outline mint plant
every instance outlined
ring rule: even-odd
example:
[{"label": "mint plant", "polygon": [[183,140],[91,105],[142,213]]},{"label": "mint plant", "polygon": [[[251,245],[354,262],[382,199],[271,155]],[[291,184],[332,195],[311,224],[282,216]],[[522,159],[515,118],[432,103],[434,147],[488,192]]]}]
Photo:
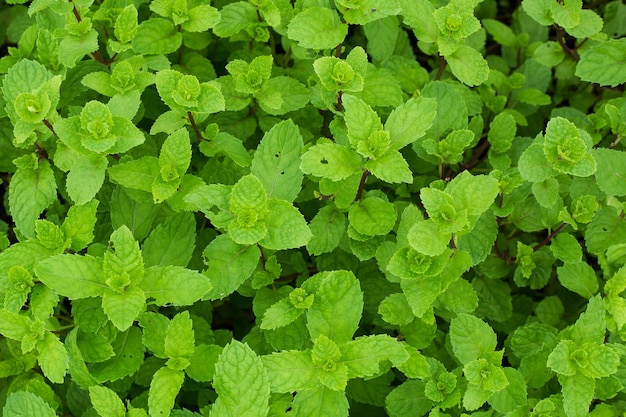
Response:
[{"label": "mint plant", "polygon": [[0,407],[3,416],[151,417],[156,416],[345,417],[349,416],[432,417],[618,417],[626,413],[626,154],[623,139],[626,134],[626,7],[619,1],[524,0],[516,3],[491,0],[216,0],[94,1],[14,0],[0,3]]}]

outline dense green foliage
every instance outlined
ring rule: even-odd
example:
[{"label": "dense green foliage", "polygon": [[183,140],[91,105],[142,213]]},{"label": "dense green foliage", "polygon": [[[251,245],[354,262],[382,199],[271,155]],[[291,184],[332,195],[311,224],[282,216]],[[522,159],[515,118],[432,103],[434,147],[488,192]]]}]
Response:
[{"label": "dense green foliage", "polygon": [[539,0],[345,0],[87,0],[1,0],[0,5],[0,255],[0,408],[4,417],[139,417],[143,416],[276,417],[423,417],[619,417],[626,411],[626,159],[623,139],[626,134],[626,5],[621,1]]}]

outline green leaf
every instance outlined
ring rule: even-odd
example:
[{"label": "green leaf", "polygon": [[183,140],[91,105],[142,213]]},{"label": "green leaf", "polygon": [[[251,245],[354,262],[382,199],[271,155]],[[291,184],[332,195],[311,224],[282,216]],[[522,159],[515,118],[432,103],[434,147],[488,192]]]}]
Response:
[{"label": "green leaf", "polygon": [[194,351],[195,335],[194,337],[193,323],[187,310],[174,316],[170,322],[166,332],[164,345],[166,354],[170,358],[176,358],[180,357],[189,358],[193,355]]},{"label": "green leaf", "polygon": [[31,238],[35,237],[34,229],[35,221],[39,216],[52,202],[56,200],[56,183],[53,172],[48,161],[44,159],[37,163],[32,169],[19,168],[12,177],[9,186],[9,202],[10,212],[16,225],[24,236]]},{"label": "green leaf", "polygon": [[501,45],[513,48],[517,45],[517,39],[516,35],[510,27],[501,22],[497,20],[491,19],[482,19],[482,25],[486,30],[494,39],[497,42]]},{"label": "green leaf", "polygon": [[210,292],[205,295],[210,299],[221,299],[227,296],[236,290],[244,281],[250,277],[256,268],[261,255],[260,250],[256,245],[252,246],[248,246],[240,245],[234,242],[225,235],[221,235],[212,241],[206,248],[203,253],[208,265],[208,269],[205,274],[210,281],[212,288]]},{"label": "green leaf", "polygon": [[285,76],[280,76],[269,79],[255,95],[261,108],[269,114],[274,115],[281,115],[301,109],[306,106],[310,98],[310,93],[307,87],[294,78]]},{"label": "green leaf", "polygon": [[68,354],[64,345],[57,336],[49,332],[46,332],[42,340],[37,341],[38,362],[44,375],[52,382],[59,384],[63,383],[64,378],[66,374],[68,358]]},{"label": "green leaf", "polygon": [[591,137],[583,130],[579,129],[571,122],[561,117],[555,117],[549,121],[546,129],[544,147],[544,152],[548,161],[552,163],[554,168],[559,171],[576,176],[584,177],[592,175],[596,170],[597,164],[589,152],[591,145]]},{"label": "green leaf", "polygon": [[75,205],[71,206],[63,223],[61,228],[67,238],[71,239],[71,243],[70,248],[75,251],[79,251],[85,248],[94,238],[94,227],[96,223],[96,211],[99,204],[99,200],[93,200],[82,205]]},{"label": "green leaf", "polygon": [[514,117],[509,113],[501,113],[496,115],[490,124],[488,135],[488,139],[491,149],[499,153],[505,152],[510,149],[514,138],[516,134],[516,123]]},{"label": "green leaf", "polygon": [[313,364],[310,351],[282,351],[266,355],[261,358],[269,379],[272,392],[285,393],[291,393],[295,391],[307,390],[319,386],[318,375],[321,371],[320,367]]},{"label": "green leaf", "polygon": [[143,278],[140,284],[146,298],[153,298],[155,303],[161,307],[168,304],[179,305],[191,305],[206,295],[212,287],[211,281],[204,275],[196,271],[176,266],[153,266],[145,269]]},{"label": "green leaf", "polygon": [[605,307],[600,294],[598,294],[589,300],[586,311],[581,314],[571,330],[571,339],[579,343],[590,342],[599,344],[603,344],[606,330]]},{"label": "green leaf", "polygon": [[222,351],[222,346],[201,344],[195,347],[194,353],[190,360],[190,365],[185,369],[185,373],[194,380],[200,382],[209,382],[214,378],[215,366]]},{"label": "green leaf", "polygon": [[475,86],[483,84],[488,79],[489,73],[489,65],[480,52],[469,46],[461,45],[451,55],[445,55],[445,59],[450,66],[451,71],[460,81],[469,86]]},{"label": "green leaf", "polygon": [[213,381],[213,386],[218,395],[211,411],[211,416],[235,415],[255,417],[267,415],[269,410],[270,386],[270,380],[260,359],[248,345],[237,341],[232,341],[223,350],[215,366],[215,375]]},{"label": "green leaf", "polygon": [[186,172],[191,161],[191,146],[188,131],[184,128],[176,131],[167,137],[161,148],[159,159],[160,170],[162,179],[167,182],[183,176]]},{"label": "green leaf", "polygon": [[81,298],[102,296],[107,289],[102,270],[102,260],[88,255],[84,256],[65,254],[54,256],[39,263],[35,268],[35,272],[39,280],[59,294],[67,297],[71,299],[81,299]]},{"label": "green leaf", "polygon": [[247,2],[241,1],[225,5],[220,11],[221,17],[220,21],[213,30],[216,35],[223,38],[227,38],[232,36],[243,30],[250,25],[258,21],[257,13],[257,9]]},{"label": "green leaf", "polygon": [[267,230],[267,235],[260,240],[259,244],[266,248],[276,250],[281,250],[301,247],[306,245],[313,236],[304,218],[297,208],[283,200],[272,199],[269,203],[269,212],[265,219]]},{"label": "green leaf", "polygon": [[135,286],[128,286],[121,292],[115,292],[111,290],[107,290],[102,297],[102,306],[104,311],[113,324],[121,331],[124,331],[130,327],[139,314],[144,310],[145,306],[146,297],[143,291],[139,288]]},{"label": "green leaf", "polygon": [[326,7],[310,7],[297,14],[291,21],[288,26],[287,34],[289,38],[297,42],[300,47],[320,50],[333,48],[342,43],[348,32],[348,25],[341,22],[337,12]]},{"label": "green leaf", "polygon": [[315,295],[314,302],[307,312],[307,327],[313,341],[320,335],[324,335],[335,342],[341,344],[351,340],[360,320],[363,307],[363,296],[359,282],[351,271],[340,270],[330,272],[321,283]]},{"label": "green leaf", "polygon": [[403,326],[411,323],[415,318],[412,313],[409,305],[404,294],[397,293],[395,294],[391,294],[384,299],[383,299],[378,308],[378,312],[386,323]]},{"label": "green leaf", "polygon": [[98,382],[115,381],[134,374],[142,366],[144,359],[144,347],[142,343],[142,337],[139,328],[132,326],[127,331],[119,333],[112,344],[115,353],[114,357],[104,362],[95,364],[91,368],[91,374]]},{"label": "green leaf", "polygon": [[425,396],[424,389],[424,382],[414,379],[409,379],[400,385],[394,388],[385,400],[385,408],[390,417],[418,416],[422,416],[429,412],[433,407],[432,401]]},{"label": "green leaf", "polygon": [[344,108],[344,118],[348,131],[348,136],[354,148],[360,142],[367,141],[370,136],[382,130],[383,126],[378,116],[370,106],[360,99],[352,95],[345,94],[341,97]]},{"label": "green leaf", "polygon": [[298,127],[289,119],[275,125],[265,134],[254,155],[251,166],[251,171],[263,184],[269,198],[275,198],[291,202],[295,200],[301,190],[303,175],[299,168],[303,144],[303,140]]},{"label": "green leaf", "polygon": [[460,202],[462,207],[467,210],[469,214],[476,215],[480,215],[487,211],[495,199],[499,192],[499,186],[498,182],[495,178],[484,175],[479,175],[473,176],[468,171],[464,171],[453,179],[446,188],[446,192],[450,194],[456,200]]},{"label": "green leaf", "polygon": [[626,39],[610,39],[599,43],[583,50],[580,54],[580,60],[577,64],[575,74],[584,81],[592,82],[601,85],[607,85],[614,87],[620,84],[626,83],[626,75],[622,69],[626,58]]},{"label": "green leaf", "polygon": [[190,19],[182,24],[183,29],[189,32],[204,32],[218,24],[221,18],[221,17],[217,9],[208,5],[200,5],[189,9],[187,17]]},{"label": "green leaf", "polygon": [[361,157],[346,147],[335,143],[320,143],[309,148],[302,156],[300,168],[305,174],[309,174],[316,177],[327,178],[333,181],[340,181],[358,173],[361,171]]},{"label": "green leaf", "polygon": [[177,50],[182,45],[182,35],[169,20],[158,18],[152,18],[144,21],[138,27],[137,33],[132,40],[133,49],[138,53],[148,55],[168,54]]},{"label": "green leaf", "polygon": [[626,222],[623,217],[618,214],[617,210],[613,207],[604,207],[596,212],[591,222],[587,227],[584,234],[586,246],[589,252],[593,254],[599,254],[605,251],[626,233]]},{"label": "green leaf", "polygon": [[450,235],[440,231],[438,226],[432,221],[427,220],[418,222],[410,228],[407,237],[411,247],[418,252],[430,256],[437,256],[442,254],[448,246],[450,242]]},{"label": "green leaf", "polygon": [[268,308],[263,315],[260,328],[264,330],[272,330],[278,328],[284,327],[292,323],[303,314],[306,310],[295,307],[292,303],[289,298],[283,298]]},{"label": "green leaf", "polygon": [[402,182],[411,184],[413,181],[413,175],[406,160],[404,158],[401,153],[396,150],[390,149],[378,158],[367,161],[365,166],[373,175],[382,180],[389,183],[400,183]]},{"label": "green leaf", "polygon": [[149,156],[146,156],[139,159],[118,164],[108,168],[107,172],[111,181],[125,187],[144,191],[148,192],[152,192],[152,185],[160,170],[158,158]]},{"label": "green leaf", "polygon": [[382,361],[390,361],[394,366],[398,366],[409,359],[409,355],[403,345],[397,340],[387,335],[372,335],[368,336],[360,337],[341,346],[341,362],[346,364],[348,368],[348,378],[365,378],[377,374],[380,370]]},{"label": "green leaf", "polygon": [[331,252],[338,246],[340,241],[346,230],[346,218],[344,214],[331,205],[328,205],[321,208],[309,224],[312,235],[311,240],[307,243],[306,248],[311,255],[319,255],[325,253]]},{"label": "green leaf", "polygon": [[332,390],[324,386],[318,386],[314,388],[298,392],[294,398],[292,406],[294,415],[298,417],[314,417],[323,415],[327,417],[348,417],[349,404],[344,392]]},{"label": "green leaf", "polygon": [[540,182],[557,175],[551,164],[547,159],[542,147],[541,144],[534,143],[525,150],[520,157],[518,164],[520,175],[526,180],[532,182]]},{"label": "green leaf", "polygon": [[562,387],[563,401],[565,412],[568,417],[583,417],[589,415],[589,407],[593,398],[595,386],[594,380],[579,374],[571,376],[559,375],[558,379]]},{"label": "green leaf", "polygon": [[458,249],[466,252],[470,254],[472,258],[472,264],[477,265],[485,261],[491,252],[498,233],[498,228],[496,216],[491,211],[487,211],[480,216],[473,229],[469,233],[461,235],[456,243]]},{"label": "green leaf", "polygon": [[523,405],[527,404],[527,389],[526,382],[523,375],[517,369],[507,367],[502,369],[509,384],[503,389],[493,393],[488,400],[489,404],[498,412],[505,414],[513,411]]},{"label": "green leaf", "polygon": [[626,152],[603,148],[592,149],[592,155],[597,164],[597,170],[595,174],[598,187],[604,192],[609,195],[620,196],[626,195]]},{"label": "green leaf", "polygon": [[450,336],[453,350],[455,355],[461,363],[465,364],[478,359],[493,352],[497,343],[496,336],[492,328],[486,323],[480,319],[467,314],[459,314],[456,318],[452,319],[450,326]]},{"label": "green leaf", "polygon": [[[96,30],[91,29],[78,36],[72,34],[68,34],[60,41],[58,48],[58,57],[62,64],[69,68],[74,67],[79,60],[86,55],[97,50],[98,50],[98,34]],[[76,24],[76,25],[86,27],[80,23],[88,22],[88,20]],[[91,26],[91,22],[89,22],[89,27]]]},{"label": "green leaf", "polygon": [[21,341],[30,332],[31,320],[27,317],[23,315],[3,309],[4,310],[0,310],[0,318],[3,318],[0,322],[0,333],[10,339]]},{"label": "green leaf", "polygon": [[557,268],[557,275],[560,283],[566,288],[586,298],[592,298],[597,292],[599,287],[597,278],[593,268],[584,262],[579,262],[573,263],[567,262],[562,266]]},{"label": "green leaf", "polygon": [[164,266],[169,265],[186,267],[192,256],[195,247],[196,229],[196,222],[194,216],[187,212],[180,212],[169,217],[162,223],[155,227],[143,244],[142,254],[146,267],[153,266]]},{"label": "green leaf", "polygon": [[91,386],[89,389],[89,397],[94,408],[101,417],[126,417],[126,409],[120,398],[118,396],[113,390],[103,386]]},{"label": "green leaf", "polygon": [[534,182],[532,185],[532,192],[535,197],[540,205],[545,208],[549,208],[553,207],[560,201],[559,188],[559,182],[554,178],[549,178],[541,182]]},{"label": "green leaf", "polygon": [[57,414],[51,406],[40,397],[33,393],[26,391],[16,391],[18,392],[13,392],[7,397],[6,402],[2,410],[3,417],[30,417],[34,416],[43,417],[55,417]]},{"label": "green leaf", "polygon": [[105,157],[97,155],[83,155],[73,164],[67,177],[66,186],[68,193],[77,205],[85,204],[93,199],[96,194],[100,189],[104,181],[105,174],[108,163]]},{"label": "green leaf", "polygon": [[525,12],[537,22],[544,26],[551,26],[554,22],[553,10],[554,8],[554,3],[549,0],[525,0],[522,2],[522,6]]},{"label": "green leaf", "polygon": [[185,375],[183,371],[177,370],[173,370],[167,367],[163,367],[156,371],[151,381],[148,396],[148,409],[151,416],[161,415],[165,416],[170,414],[179,391],[183,383]]},{"label": "green leaf", "polygon": [[389,131],[391,140],[390,149],[400,150],[409,144],[423,136],[431,126],[436,115],[437,102],[431,98],[422,97],[412,98],[393,110],[387,119],[384,126],[385,130]]},{"label": "green leaf", "polygon": [[[104,336],[100,334],[90,333],[83,331],[79,331],[76,339],[76,343],[81,352],[82,355],[86,362],[102,362],[109,359],[114,356],[113,349],[109,340]],[[70,368],[70,374],[72,371],[70,366]]]},{"label": "green leaf", "polygon": [[368,236],[385,235],[391,231],[395,224],[397,216],[395,207],[390,203],[378,197],[368,197],[357,202],[352,205],[349,210],[348,215],[350,226],[363,235]]}]

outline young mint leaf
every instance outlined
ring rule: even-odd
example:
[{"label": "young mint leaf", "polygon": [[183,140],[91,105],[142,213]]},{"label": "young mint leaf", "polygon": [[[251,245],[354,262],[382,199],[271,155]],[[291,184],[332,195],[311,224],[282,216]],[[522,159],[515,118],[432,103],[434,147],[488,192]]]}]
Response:
[{"label": "young mint leaf", "polygon": [[132,46],[135,52],[145,55],[169,54],[177,50],[182,45],[182,33],[176,30],[175,26],[168,20],[160,18],[152,18],[144,21],[138,26],[136,35],[132,39]]},{"label": "young mint leaf", "polygon": [[105,157],[97,155],[87,155],[77,160],[72,166],[67,177],[66,186],[68,193],[77,205],[85,204],[93,199],[102,186],[105,176],[105,174],[108,163]]},{"label": "young mint leaf", "polygon": [[227,38],[232,36],[245,29],[250,25],[258,21],[257,12],[254,6],[247,2],[240,1],[234,3],[228,4],[220,10],[221,18],[220,22],[215,27],[213,30],[216,35],[223,38]]},{"label": "young mint leaf", "polygon": [[185,373],[192,379],[199,382],[209,382],[214,378],[215,366],[222,351],[222,347],[215,345],[198,344],[195,348],[193,355],[190,359],[190,365],[185,369]]},{"label": "young mint leaf", "polygon": [[365,378],[377,374],[380,370],[382,361],[389,361],[395,366],[400,365],[409,359],[409,355],[403,345],[398,341],[387,335],[373,335],[358,338],[345,344],[340,346],[341,354],[341,362],[346,364],[348,371],[348,378]]},{"label": "young mint leaf", "polygon": [[547,160],[552,163],[554,168],[559,171],[576,176],[586,177],[593,174],[596,170],[597,164],[589,152],[591,145],[591,138],[588,133],[577,128],[572,122],[560,117],[555,117],[549,121],[546,130],[544,146],[544,152]]},{"label": "young mint leaf", "polygon": [[76,343],[81,352],[82,355],[86,362],[102,362],[109,359],[114,356],[113,348],[109,340],[103,335],[96,333],[90,333],[79,331],[76,338]]},{"label": "young mint leaf", "polygon": [[95,364],[91,368],[91,375],[100,383],[107,381],[115,381],[134,374],[142,366],[144,359],[144,347],[142,343],[142,339],[141,332],[138,328],[133,326],[124,332],[119,332],[112,344],[115,353],[114,357],[104,362]]},{"label": "young mint leaf", "polygon": [[303,175],[299,168],[303,142],[298,127],[289,119],[273,126],[264,136],[255,153],[251,166],[251,171],[263,184],[269,198],[275,198],[291,202],[295,200],[301,189]]},{"label": "young mint leaf", "polygon": [[289,24],[287,34],[289,38],[297,42],[300,47],[319,50],[335,48],[337,45],[341,44],[348,33],[348,25],[341,22],[337,12],[327,7],[318,7],[316,6],[305,9],[294,17]]},{"label": "young mint leaf", "polygon": [[211,411],[211,416],[226,415],[236,413],[241,416],[266,416],[269,410],[270,386],[270,379],[267,374],[261,360],[248,345],[237,341],[233,341],[224,348],[215,366],[215,375],[213,381],[214,388],[219,395]]},{"label": "young mint leaf", "polygon": [[148,396],[148,407],[150,415],[168,415],[172,409],[176,398],[184,381],[184,372],[180,370],[173,370],[167,367],[163,367],[156,371],[151,381]]},{"label": "young mint leaf", "polygon": [[485,322],[473,316],[466,314],[459,314],[456,318],[452,319],[450,326],[450,336],[453,350],[455,355],[461,363],[466,364],[486,356],[494,351],[497,343],[496,336],[492,328]]},{"label": "young mint leaf", "polygon": [[287,393],[315,388],[319,384],[318,377],[321,368],[314,365],[312,359],[310,351],[284,351],[282,352],[275,352],[270,355],[266,355],[261,358],[268,375],[272,392]]},{"label": "young mint leaf", "polygon": [[402,182],[411,184],[413,181],[413,175],[406,160],[404,158],[401,153],[395,150],[388,150],[380,156],[365,163],[365,168],[369,170],[373,175],[382,180],[389,183],[400,183]]},{"label": "young mint leaf", "polygon": [[437,102],[431,98],[420,97],[418,98],[412,98],[393,110],[385,122],[384,128],[389,132],[391,140],[390,149],[400,150],[409,144],[423,136],[430,127],[436,115]]},{"label": "young mint leaf", "polygon": [[93,386],[89,388],[89,397],[94,408],[101,417],[126,417],[126,408],[116,393],[112,390],[103,386]]},{"label": "young mint leaf", "polygon": [[351,95],[346,94],[342,96],[342,102],[345,110],[344,117],[348,132],[348,137],[353,147],[358,148],[361,143],[366,143],[370,141],[370,137],[378,132],[383,130],[382,124],[378,116],[370,106],[360,99]]},{"label": "young mint leaf", "polygon": [[31,416],[52,417],[56,416],[55,410],[46,402],[42,398],[31,392],[25,391],[17,391],[12,393],[8,396],[5,404],[2,410],[3,415],[7,417],[22,417]]},{"label": "young mint leaf", "polygon": [[602,41],[581,52],[580,56],[580,60],[577,64],[575,74],[584,81],[592,82],[602,85],[608,85],[612,87],[626,83],[626,77],[620,69],[623,61],[626,56],[626,41],[623,39],[611,39]]},{"label": "young mint leaf", "polygon": [[349,403],[343,391],[336,391],[321,385],[311,389],[300,391],[295,395],[292,406],[295,414],[299,416],[308,417],[313,417],[323,411],[328,417],[348,417]]},{"label": "young mint leaf", "polygon": [[158,158],[150,156],[146,156],[139,159],[125,162],[109,167],[107,171],[110,181],[128,188],[140,190],[152,193],[152,185],[156,177],[160,175],[160,168]]},{"label": "young mint leaf", "polygon": [[187,212],[180,212],[169,217],[162,223],[155,227],[143,244],[142,255],[146,266],[164,266],[169,265],[186,267],[192,256],[195,247],[196,227],[196,222],[193,215]]},{"label": "young mint leaf", "polygon": [[351,340],[360,320],[363,307],[363,300],[359,282],[351,271],[333,271],[324,278],[315,294],[314,302],[307,311],[307,326],[312,340],[316,340],[319,335],[324,335],[335,342],[340,344]]},{"label": "young mint leaf", "polygon": [[210,281],[212,288],[210,292],[205,295],[210,299],[221,299],[227,296],[236,290],[244,281],[250,277],[256,268],[261,255],[260,250],[256,245],[252,246],[241,245],[233,241],[226,235],[221,235],[212,241],[205,249],[203,253],[208,265],[208,270],[204,273]]},{"label": "young mint leaf", "polygon": [[62,383],[66,374],[67,366],[67,358],[68,354],[64,345],[57,336],[47,331],[37,343],[38,362],[44,375],[52,382],[59,384]]},{"label": "young mint leaf", "polygon": [[[30,168],[18,168],[12,177],[9,186],[9,202],[10,212],[16,225],[24,236],[30,238],[35,238],[34,228],[35,221],[39,216],[56,198],[57,186],[51,166],[47,160],[43,160],[33,163]],[[21,158],[30,158],[30,156],[25,156]]]},{"label": "young mint leaf", "polygon": [[98,200],[93,200],[81,205],[73,205],[68,211],[67,216],[62,225],[61,229],[66,237],[71,239],[71,243],[70,248],[75,251],[79,251],[85,248],[94,238],[93,230],[96,223],[96,211],[99,204]]},{"label": "young mint leaf", "polygon": [[88,255],[84,256],[65,254],[54,256],[38,264],[35,268],[35,273],[39,280],[59,294],[67,297],[71,299],[77,299],[102,296],[107,289],[104,279],[101,259],[95,258]]},{"label": "young mint leaf", "polygon": [[304,85],[294,78],[285,76],[279,76],[269,79],[255,95],[260,107],[269,114],[274,115],[281,115],[304,108],[309,101],[310,97],[309,89]]},{"label": "young mint leaf", "polygon": [[[263,315],[262,321],[260,327],[265,330],[272,330],[277,328],[284,327],[292,323],[301,316],[305,311],[305,309],[297,308],[291,301],[289,297],[280,300],[267,309]],[[314,295],[309,295],[309,299],[313,300]]]},{"label": "young mint leaf", "polygon": [[626,195],[626,186],[624,183],[624,178],[626,175],[626,152],[603,148],[599,148],[592,151],[592,155],[597,164],[597,170],[595,174],[598,186],[601,190],[609,195],[622,196]]},{"label": "young mint leaf", "polygon": [[161,306],[169,304],[178,305],[191,305],[200,299],[208,293],[212,287],[211,281],[204,275],[196,271],[176,266],[153,266],[145,269],[143,278],[140,283],[139,286],[144,293],[146,298],[153,298],[155,303]]},{"label": "young mint leaf", "polygon": [[[460,81],[469,86],[475,86],[483,84],[488,79],[489,73],[489,65],[480,52],[469,46],[461,45],[453,52],[445,56],[447,62],[450,66],[451,71]],[[446,19],[452,19],[451,16]]]},{"label": "young mint leaf", "polygon": [[427,220],[416,223],[409,231],[407,236],[409,244],[413,249],[422,254],[434,257],[442,254],[448,246],[450,242],[450,235],[440,231],[438,225],[432,221]]},{"label": "young mint leaf", "polygon": [[268,249],[279,250],[289,249],[304,246],[310,241],[312,234],[304,218],[297,208],[284,200],[272,199],[269,202],[269,211],[265,219],[265,223],[267,228],[267,233],[259,242],[260,245]]},{"label": "young mint leaf", "polygon": [[558,380],[562,387],[563,401],[563,406],[568,417],[581,417],[589,415],[589,407],[593,398],[595,385],[594,380],[581,374],[577,374],[571,376],[559,375]]},{"label": "young mint leaf", "polygon": [[346,229],[346,218],[344,214],[331,205],[328,205],[321,208],[309,224],[312,235],[311,240],[307,243],[306,248],[311,255],[319,255],[325,253],[331,252],[339,245],[341,238],[344,234]]},{"label": "young mint leaf", "polygon": [[165,340],[164,344],[165,352],[169,358],[189,358],[193,355],[194,351],[195,335],[194,337],[193,323],[187,311],[175,315],[170,322],[165,335]]},{"label": "young mint leaf", "polygon": [[309,148],[302,156],[300,168],[305,174],[309,174],[317,177],[326,178],[332,181],[340,181],[348,178],[358,173],[361,169],[362,160],[360,156],[353,152],[347,147],[334,143],[323,142]]},{"label": "young mint leaf", "polygon": [[566,288],[586,298],[591,298],[598,292],[598,280],[591,266],[583,262],[571,263],[567,262],[562,266],[557,268],[557,275],[560,283]]},{"label": "young mint leaf", "polygon": [[130,285],[117,291],[109,289],[102,295],[102,307],[108,318],[120,331],[124,331],[129,328],[137,317],[145,308],[146,296],[140,288],[134,285]]},{"label": "young mint leaf", "polygon": [[390,203],[378,197],[368,197],[353,204],[349,209],[348,216],[350,226],[363,235],[368,236],[384,235],[390,232],[395,224],[397,216],[395,207]]}]

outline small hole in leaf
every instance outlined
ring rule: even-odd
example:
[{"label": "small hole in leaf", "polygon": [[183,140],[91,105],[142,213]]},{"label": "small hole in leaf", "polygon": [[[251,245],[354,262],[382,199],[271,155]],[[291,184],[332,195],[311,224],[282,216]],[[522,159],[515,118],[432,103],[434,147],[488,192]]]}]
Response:
[{"label": "small hole in leaf", "polygon": [[285,175],[285,171],[281,171],[280,174],[281,175]]},{"label": "small hole in leaf", "polygon": [[320,161],[321,164],[326,165],[328,164],[328,161],[324,158],[323,157]]},{"label": "small hole in leaf", "polygon": [[280,152],[277,152],[275,155],[276,158],[279,158],[281,156]]}]

